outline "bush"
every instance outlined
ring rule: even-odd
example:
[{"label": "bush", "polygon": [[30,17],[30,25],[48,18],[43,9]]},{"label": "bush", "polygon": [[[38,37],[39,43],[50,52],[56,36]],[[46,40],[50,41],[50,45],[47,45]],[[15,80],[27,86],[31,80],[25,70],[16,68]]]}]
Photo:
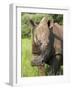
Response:
[{"label": "bush", "polygon": [[54,22],[56,22],[61,25],[63,25],[63,15],[61,14],[54,14],[52,15]]}]

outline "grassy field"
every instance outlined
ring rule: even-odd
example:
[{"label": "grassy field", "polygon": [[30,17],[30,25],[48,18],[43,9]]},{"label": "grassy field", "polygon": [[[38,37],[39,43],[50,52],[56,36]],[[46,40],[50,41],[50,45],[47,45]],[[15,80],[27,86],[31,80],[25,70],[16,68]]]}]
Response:
[{"label": "grassy field", "polygon": [[[36,67],[31,66],[32,56],[32,39],[28,38],[24,38],[23,40],[22,38],[22,51],[21,49],[22,53],[21,56],[22,54],[21,65],[21,76],[24,77],[28,77],[39,76],[38,68]],[[48,65],[45,65],[45,76],[48,76],[49,73],[48,72],[50,71]],[[63,69],[61,69],[61,75],[63,75]]]},{"label": "grassy field", "polygon": [[21,67],[21,76],[24,77],[38,76],[38,71],[37,67],[33,67],[31,66],[32,54],[32,42],[30,38],[26,38],[22,39],[22,54]]}]

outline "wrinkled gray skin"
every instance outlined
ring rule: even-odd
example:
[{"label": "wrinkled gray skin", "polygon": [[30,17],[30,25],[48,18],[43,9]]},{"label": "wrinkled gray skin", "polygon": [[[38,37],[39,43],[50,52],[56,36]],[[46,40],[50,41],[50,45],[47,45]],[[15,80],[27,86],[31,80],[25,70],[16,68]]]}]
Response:
[{"label": "wrinkled gray skin", "polygon": [[[36,58],[35,55],[33,55],[34,57],[33,57],[32,65],[39,65],[42,64],[43,62],[42,62],[44,60],[44,57],[49,54],[50,51],[50,46],[49,46],[49,38],[48,39],[50,32],[48,27],[48,20],[47,17],[45,17],[40,21],[39,25],[36,25],[32,20],[31,22],[33,26],[33,31],[32,32],[33,32],[33,50],[32,50],[33,51],[33,54],[39,54]],[[34,58],[35,57],[35,58]]]},{"label": "wrinkled gray skin", "polygon": [[[34,66],[36,66],[41,65],[45,63],[51,66],[51,70],[49,74],[53,75],[57,75],[59,74],[60,76],[60,67],[63,63],[63,54],[62,56],[63,52],[63,44],[62,46],[63,42],[63,30],[61,26],[59,24],[48,21],[49,20],[45,17],[44,17],[39,24],[39,25],[34,24],[34,23],[32,20],[31,23],[33,26],[33,31],[34,29],[33,34],[33,44],[34,42],[33,47],[34,48],[36,49],[36,51],[37,52],[33,52],[33,59],[31,64]],[[34,47],[35,45],[36,47]],[[34,49],[33,50],[34,51]]]}]

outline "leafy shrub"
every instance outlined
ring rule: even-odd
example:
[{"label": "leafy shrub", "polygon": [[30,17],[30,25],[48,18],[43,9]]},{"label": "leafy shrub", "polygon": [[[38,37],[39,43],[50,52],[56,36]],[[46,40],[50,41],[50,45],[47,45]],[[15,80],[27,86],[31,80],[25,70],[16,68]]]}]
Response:
[{"label": "leafy shrub", "polygon": [[61,25],[63,25],[63,15],[61,14],[53,14],[52,16],[54,20],[54,22],[56,22],[60,24]]}]

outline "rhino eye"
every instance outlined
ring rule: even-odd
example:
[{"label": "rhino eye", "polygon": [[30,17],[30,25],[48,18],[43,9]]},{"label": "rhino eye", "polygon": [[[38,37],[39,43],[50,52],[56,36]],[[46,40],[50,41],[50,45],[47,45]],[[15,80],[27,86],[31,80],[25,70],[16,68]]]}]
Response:
[{"label": "rhino eye", "polygon": [[42,44],[40,40],[38,40],[38,46],[41,46]]}]

